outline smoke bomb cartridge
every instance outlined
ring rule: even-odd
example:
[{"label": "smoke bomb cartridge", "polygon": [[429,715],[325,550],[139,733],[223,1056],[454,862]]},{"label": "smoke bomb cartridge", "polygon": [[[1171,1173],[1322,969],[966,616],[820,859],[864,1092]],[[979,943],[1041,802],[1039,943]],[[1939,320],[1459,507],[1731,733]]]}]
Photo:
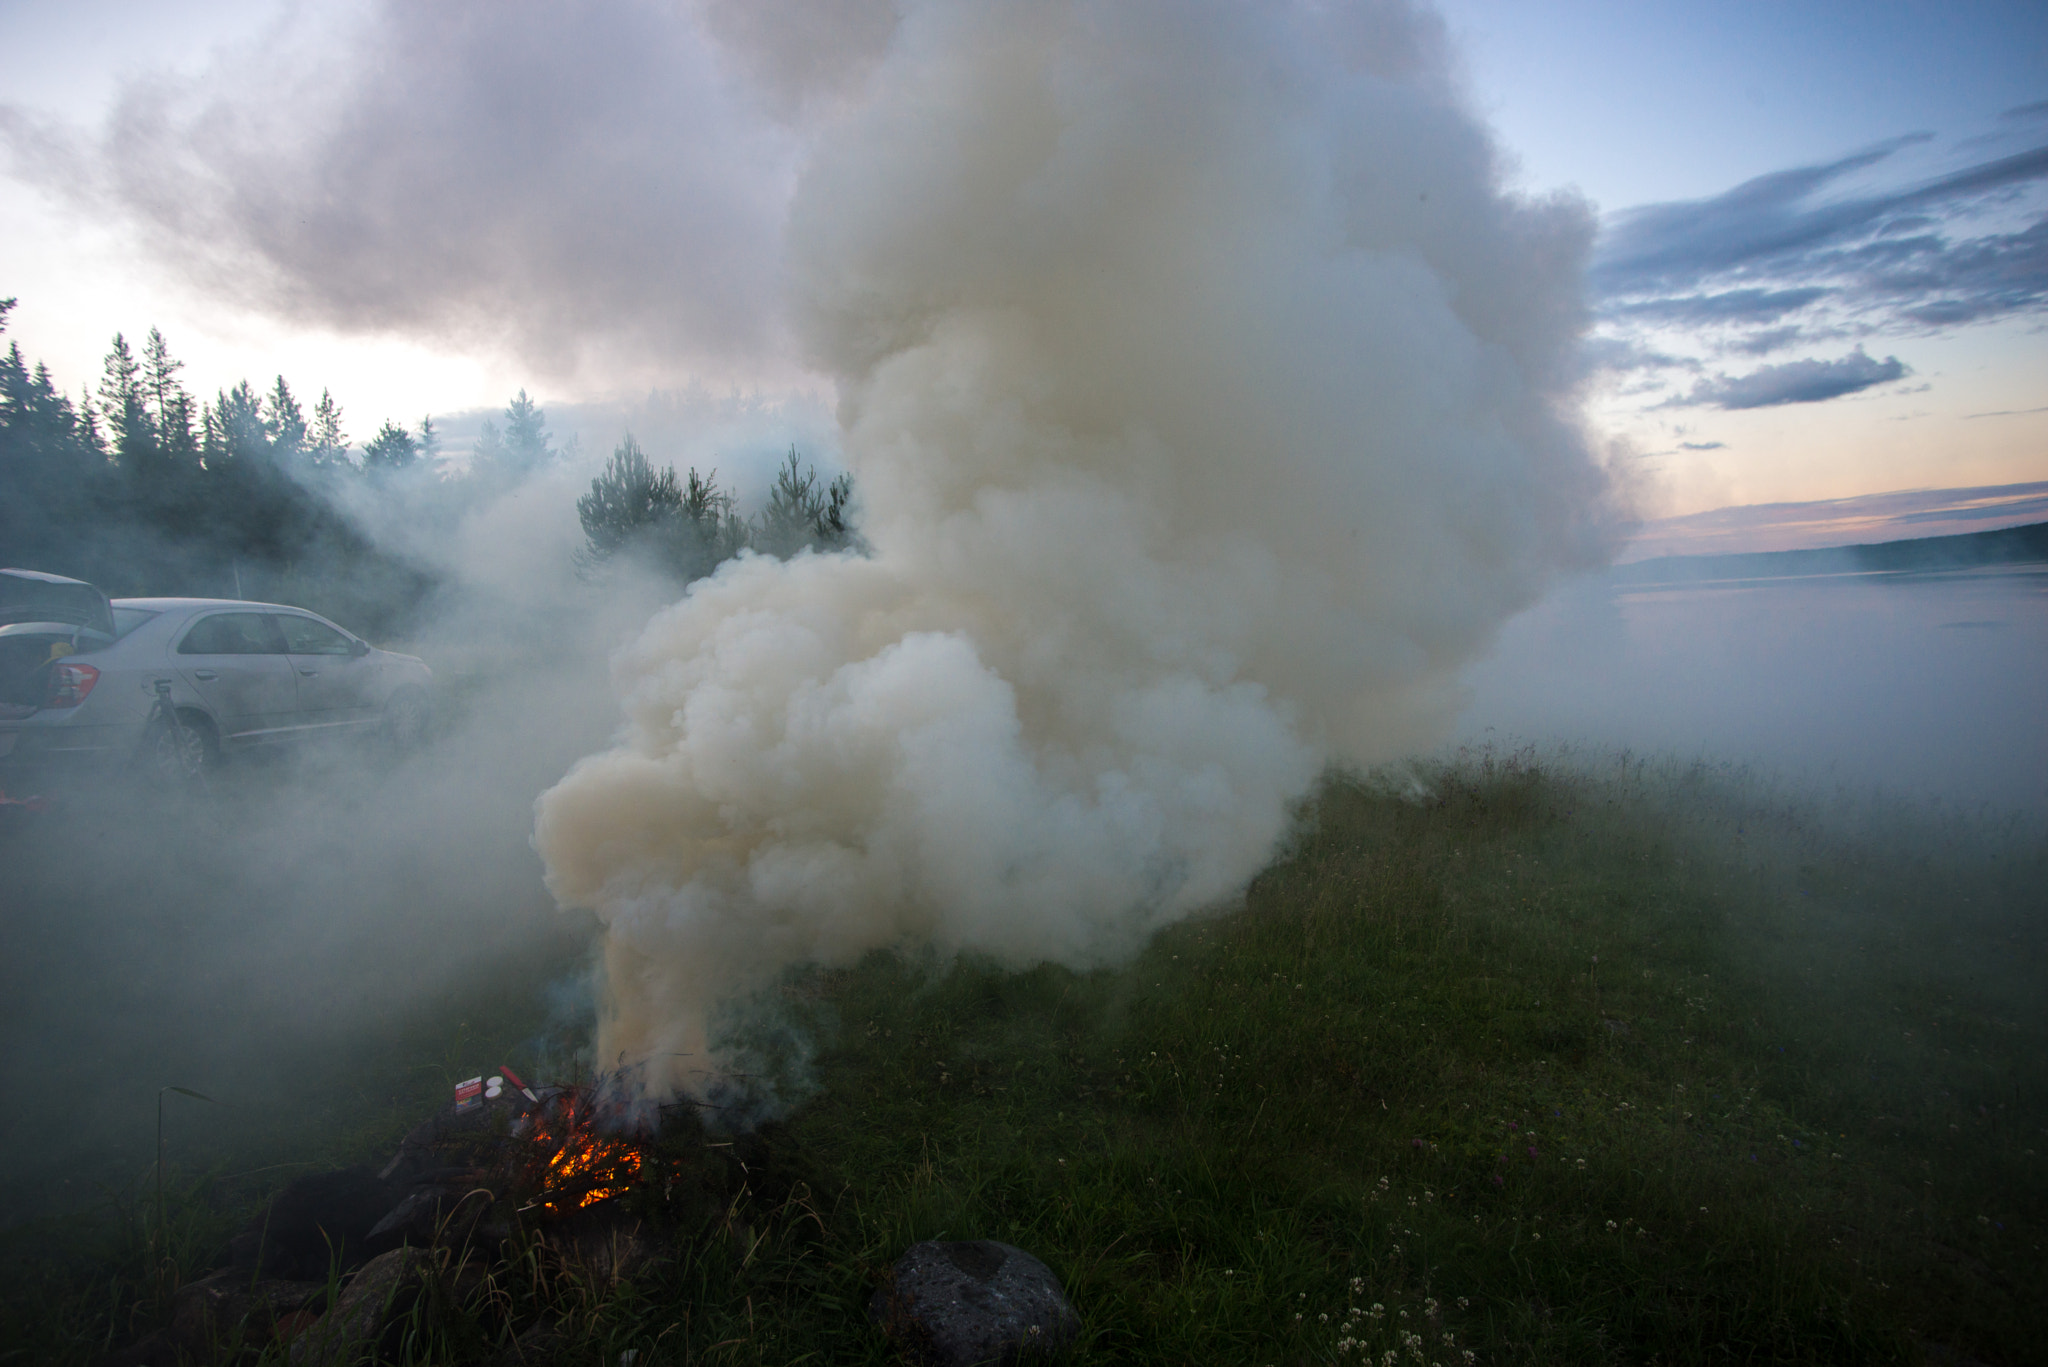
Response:
[{"label": "smoke bomb cartridge", "polygon": [[483,1080],[481,1076],[457,1084],[455,1091],[455,1109],[459,1114],[475,1109],[483,1104]]}]

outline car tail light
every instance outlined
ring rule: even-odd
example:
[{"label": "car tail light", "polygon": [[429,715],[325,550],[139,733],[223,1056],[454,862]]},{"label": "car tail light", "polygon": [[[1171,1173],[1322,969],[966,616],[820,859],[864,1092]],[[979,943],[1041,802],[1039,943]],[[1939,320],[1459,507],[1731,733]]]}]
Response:
[{"label": "car tail light", "polygon": [[92,665],[66,660],[51,665],[47,697],[44,706],[50,708],[65,708],[77,706],[85,700],[98,681],[99,671]]}]

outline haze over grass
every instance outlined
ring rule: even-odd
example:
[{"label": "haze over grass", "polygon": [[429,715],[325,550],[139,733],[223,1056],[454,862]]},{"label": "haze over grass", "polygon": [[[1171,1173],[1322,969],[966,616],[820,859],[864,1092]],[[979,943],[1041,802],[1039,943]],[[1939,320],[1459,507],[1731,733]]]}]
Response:
[{"label": "haze over grass", "polygon": [[[1381,783],[1333,779],[1303,812],[1298,837],[1243,901],[1166,931],[1127,967],[1079,972],[878,953],[845,970],[791,973],[773,994],[820,1039],[816,1096],[789,1120],[715,1149],[685,1124],[663,1141],[690,1180],[642,1198],[675,1239],[673,1258],[611,1285],[536,1245],[496,1276],[510,1320],[480,1303],[418,1326],[433,1361],[473,1361],[546,1312],[591,1360],[775,1362],[890,1360],[861,1310],[881,1271],[913,1239],[993,1237],[1031,1248],[1060,1273],[1087,1323],[1077,1362],[1348,1362],[1421,1342],[1424,1362],[1799,1362],[2028,1361],[2045,1323],[2036,1297],[2048,1234],[2048,1020],[2037,987],[2048,956],[2041,835],[1897,806],[1826,806],[1732,770],[1630,759],[1485,753]],[[500,1059],[524,1070],[533,1020],[475,1015],[505,980],[460,995],[376,1057],[347,1060],[268,1119],[274,1160],[319,1164],[375,1157],[415,1118],[393,1105],[380,1136],[334,1094],[382,1084],[410,1058],[424,1109],[454,1080]],[[47,1362],[89,1362],[111,1326],[150,1323],[133,1244],[67,1267],[47,1229],[15,1232],[6,1328]],[[216,1216],[198,1191],[181,1227],[186,1268],[204,1268],[253,1189],[245,1177]]]}]

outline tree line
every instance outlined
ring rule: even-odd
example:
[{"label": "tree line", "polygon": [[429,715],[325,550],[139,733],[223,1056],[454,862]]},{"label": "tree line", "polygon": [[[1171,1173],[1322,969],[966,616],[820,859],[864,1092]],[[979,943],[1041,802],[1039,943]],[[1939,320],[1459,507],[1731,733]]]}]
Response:
[{"label": "tree line", "polygon": [[[72,399],[57,389],[44,363],[30,364],[14,342],[0,358],[0,562],[88,579],[115,596],[270,597],[315,608],[370,633],[400,629],[437,587],[436,573],[368,537],[337,497],[350,482],[397,501],[436,522],[512,487],[559,458],[538,405],[523,390],[479,434],[465,471],[451,478],[440,469],[440,440],[430,416],[411,428],[389,420],[353,448],[339,406],[326,388],[309,409],[281,375],[262,392],[245,380],[202,401],[186,390],[166,339],[153,327],[139,349],[116,335],[95,390]],[[687,583],[744,549],[784,557],[804,548],[852,547],[850,481],[824,481],[791,451],[759,515],[741,518],[733,494],[693,468],[679,481],[672,465],[658,472],[629,435],[576,506],[586,538],[577,566],[590,577],[625,563]],[[16,300],[0,299],[0,334]]]},{"label": "tree line", "polygon": [[634,438],[627,434],[576,506],[586,540],[577,560],[587,574],[624,559],[665,573],[682,585],[710,574],[719,564],[747,549],[784,559],[808,548],[823,552],[855,548],[856,539],[850,524],[852,483],[849,475],[824,482],[792,447],[778,472],[762,510],[750,520],[737,515],[734,496],[717,485],[715,471],[701,476],[693,466],[680,481],[672,464],[657,472]]}]

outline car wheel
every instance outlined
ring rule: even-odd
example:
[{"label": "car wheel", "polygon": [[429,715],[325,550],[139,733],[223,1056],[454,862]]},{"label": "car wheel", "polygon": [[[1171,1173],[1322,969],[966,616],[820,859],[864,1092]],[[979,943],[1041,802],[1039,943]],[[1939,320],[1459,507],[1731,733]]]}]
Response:
[{"label": "car wheel", "polygon": [[418,748],[425,739],[430,719],[430,707],[426,696],[417,689],[403,689],[393,694],[386,704],[383,729],[386,742],[398,754],[408,753]]},{"label": "car wheel", "polygon": [[159,720],[151,724],[145,735],[141,758],[147,775],[154,783],[167,788],[181,787],[201,782],[219,766],[220,754],[217,736],[211,723],[197,712],[179,711],[175,725]]}]

